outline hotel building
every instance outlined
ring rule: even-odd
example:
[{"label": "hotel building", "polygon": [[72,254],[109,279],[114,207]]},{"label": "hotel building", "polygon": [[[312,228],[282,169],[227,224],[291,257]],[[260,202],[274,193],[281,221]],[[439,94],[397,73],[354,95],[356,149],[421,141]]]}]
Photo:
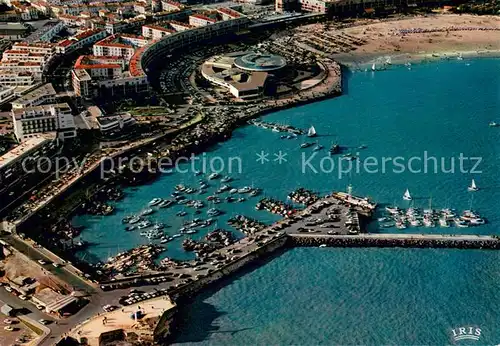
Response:
[{"label": "hotel building", "polygon": [[42,105],[18,109],[14,109],[11,111],[14,128],[14,134],[20,143],[41,133],[52,132],[57,132],[60,139],[64,139],[76,137],[76,132],[74,120],[71,109],[67,103]]}]

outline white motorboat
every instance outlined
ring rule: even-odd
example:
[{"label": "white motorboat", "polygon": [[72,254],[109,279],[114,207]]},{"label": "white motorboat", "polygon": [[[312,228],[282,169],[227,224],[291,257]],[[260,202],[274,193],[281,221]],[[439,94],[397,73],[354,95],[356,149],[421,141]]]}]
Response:
[{"label": "white motorboat", "polygon": [[158,203],[159,208],[166,208],[174,204],[175,202],[171,200],[163,200],[159,205]]},{"label": "white motorboat", "polygon": [[161,198],[153,198],[149,203],[150,206],[155,206],[161,203],[164,200]]},{"label": "white motorboat", "polygon": [[221,182],[226,183],[231,181],[233,179],[229,176],[224,176],[221,180]]},{"label": "white motorboat", "polygon": [[470,219],[470,224],[475,226],[478,225],[483,225],[487,222],[484,219],[480,218],[472,218],[474,219]]},{"label": "white motorboat", "polygon": [[393,215],[398,214],[402,211],[401,210],[399,207],[395,206],[388,206],[384,209],[386,209],[386,211]]},{"label": "white motorboat", "polygon": [[247,186],[244,187],[239,189],[238,188],[238,193],[248,193],[252,191],[252,188]]},{"label": "white motorboat", "polygon": [[439,221],[440,226],[443,227],[447,228],[451,226],[450,225],[447,219],[445,218],[440,218]]},{"label": "white motorboat", "polygon": [[215,173],[210,174],[208,177],[209,180],[217,179],[219,176],[219,174],[214,172]]},{"label": "white motorboat", "polygon": [[139,222],[140,220],[141,222],[141,218],[139,216],[135,216],[131,218],[129,222],[130,224],[134,224]]},{"label": "white motorboat", "polygon": [[207,211],[207,215],[211,216],[215,216],[220,215],[221,212],[217,209],[216,208],[212,208]]},{"label": "white motorboat", "polygon": [[465,228],[469,227],[469,225],[466,221],[458,219],[455,219],[455,223],[457,227],[461,228]]},{"label": "white motorboat", "polygon": [[146,220],[145,220],[138,223],[137,228],[139,229],[143,229],[151,226],[152,223],[150,221]]},{"label": "white motorboat", "polygon": [[141,213],[142,216],[144,216],[152,214],[154,211],[153,209],[149,208],[144,210]]}]

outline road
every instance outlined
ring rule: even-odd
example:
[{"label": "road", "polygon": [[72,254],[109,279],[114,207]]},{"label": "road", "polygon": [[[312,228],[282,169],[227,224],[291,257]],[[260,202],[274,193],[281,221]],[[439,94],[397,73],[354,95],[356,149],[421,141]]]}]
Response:
[{"label": "road", "polygon": [[[48,271],[73,287],[74,290],[83,291],[91,294],[96,292],[97,286],[92,284],[78,275],[78,270],[75,268],[69,265],[62,267],[56,268],[50,264],[43,266],[44,270]],[[1,238],[13,247],[34,261],[37,261],[41,259],[49,262],[60,261],[56,258],[50,252],[43,248],[35,248],[26,241],[21,239],[14,235],[8,235]]]}]

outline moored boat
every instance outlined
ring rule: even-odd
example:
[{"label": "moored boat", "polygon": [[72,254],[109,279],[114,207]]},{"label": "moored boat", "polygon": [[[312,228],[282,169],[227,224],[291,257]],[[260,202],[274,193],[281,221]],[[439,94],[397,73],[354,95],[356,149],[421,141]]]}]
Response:
[{"label": "moored boat", "polygon": [[150,206],[155,206],[159,204],[163,201],[162,198],[153,198],[149,203]]},{"label": "moored boat", "polygon": [[209,181],[210,180],[217,179],[219,176],[219,174],[215,172],[211,174],[208,176]]}]

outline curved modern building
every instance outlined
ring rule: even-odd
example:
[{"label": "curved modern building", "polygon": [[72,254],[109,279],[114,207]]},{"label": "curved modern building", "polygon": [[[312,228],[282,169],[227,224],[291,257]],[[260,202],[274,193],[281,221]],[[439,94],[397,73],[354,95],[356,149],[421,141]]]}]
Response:
[{"label": "curved modern building", "polygon": [[262,54],[254,52],[236,52],[221,56],[215,56],[205,62],[202,66],[201,73],[204,78],[213,84],[221,86],[227,89],[234,96],[240,99],[249,99],[261,97],[264,93],[269,77],[273,76],[275,72],[286,66],[286,60],[281,56],[269,54]]},{"label": "curved modern building", "polygon": [[264,72],[275,71],[280,69],[286,66],[286,60],[282,57],[277,55],[269,54],[262,54],[251,52],[235,59],[234,64],[237,68],[248,71],[259,71]]},{"label": "curved modern building", "polygon": [[149,67],[154,61],[179,49],[202,41],[207,41],[217,37],[235,33],[236,32],[247,27],[249,22],[248,17],[241,15],[238,17],[232,18],[207,25],[193,28],[188,30],[182,31],[167,35],[160,40],[148,45],[137,51],[130,61],[130,70],[132,75],[139,75],[150,74]]}]

